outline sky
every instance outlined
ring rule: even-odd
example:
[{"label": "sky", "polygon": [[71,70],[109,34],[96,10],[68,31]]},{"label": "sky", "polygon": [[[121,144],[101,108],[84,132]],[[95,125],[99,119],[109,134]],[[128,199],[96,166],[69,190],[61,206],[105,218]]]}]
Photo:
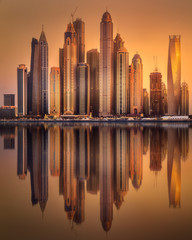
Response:
[{"label": "sky", "polygon": [[[181,71],[182,76],[181,81],[185,81],[189,84],[190,96],[190,103],[192,103],[191,59],[192,49],[192,0],[139,0],[135,1],[123,0],[98,0],[96,1],[84,0],[5,0],[0,0],[0,106],[3,105],[3,93],[17,93],[17,68],[19,64],[25,64],[30,71],[31,45],[32,36],[39,39],[43,24],[49,47],[49,73],[51,67],[59,65],[59,48],[63,48],[64,38],[64,33],[71,18],[71,14],[77,8],[74,18],[81,18],[85,23],[85,45],[86,51],[96,47],[99,51],[100,29],[100,24],[103,13],[108,10],[112,17],[114,39],[118,31],[125,42],[125,46],[129,53],[129,59],[130,63],[136,51],[140,54],[143,62],[143,77],[144,81],[143,86],[149,90],[149,76],[154,68],[154,56],[157,57],[157,63],[159,71],[161,72],[163,81],[167,84],[167,67],[168,53],[169,35],[181,35]],[[190,104],[190,114],[192,114],[192,104]]]}]

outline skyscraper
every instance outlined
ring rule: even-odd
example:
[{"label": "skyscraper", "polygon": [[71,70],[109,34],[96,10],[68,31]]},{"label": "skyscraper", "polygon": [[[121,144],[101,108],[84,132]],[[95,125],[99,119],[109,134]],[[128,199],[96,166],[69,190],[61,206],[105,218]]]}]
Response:
[{"label": "skyscraper", "polygon": [[41,85],[39,71],[39,67],[40,63],[39,58],[39,44],[37,39],[33,38],[32,37],[31,48],[31,62],[30,73],[28,77],[28,97],[29,95],[28,102],[28,114],[37,115],[41,115]]},{"label": "skyscraper", "polygon": [[99,72],[99,79],[100,99],[99,103],[100,107],[99,106],[100,112],[100,116],[107,116],[111,115],[114,111],[113,101],[114,87],[114,71],[113,73],[114,67],[113,68],[114,62],[114,53],[113,32],[113,26],[112,19],[110,13],[106,11],[103,15],[102,20],[100,24],[100,51]]},{"label": "skyscraper", "polygon": [[21,179],[25,179],[25,177],[27,174],[27,129],[21,126],[18,127],[17,146],[17,174],[20,180]]},{"label": "skyscraper", "polygon": [[27,69],[25,65],[21,63],[17,69],[17,88],[18,106],[18,115],[26,115],[27,113]]},{"label": "skyscraper", "polygon": [[120,115],[121,114],[127,114],[129,109],[128,110],[129,104],[129,55],[127,51],[124,47],[122,47],[117,51],[116,56],[116,64],[115,68],[116,68],[115,88],[115,92],[116,100],[115,98],[116,108],[116,114]]},{"label": "skyscraper", "polygon": [[81,20],[83,19],[77,18],[76,21],[73,22],[74,28],[77,35],[77,63],[80,63],[85,62],[85,23]]},{"label": "skyscraper", "polygon": [[42,30],[39,41],[39,49],[40,67],[40,73],[41,91],[41,99],[42,111],[42,115],[47,114],[48,114],[48,44],[43,28]]},{"label": "skyscraper", "polygon": [[181,51],[180,40],[180,36],[172,35],[173,36],[169,36],[169,43],[168,62],[168,74],[167,78],[168,94],[168,114],[171,115],[178,115],[180,112],[180,96],[181,76]]},{"label": "skyscraper", "polygon": [[64,50],[65,49],[61,48],[59,50],[59,60],[60,76],[60,113],[62,116],[64,107],[63,104],[63,100],[64,94],[63,96],[64,84]]},{"label": "skyscraper", "polygon": [[97,117],[99,114],[99,52],[96,50],[98,49],[93,49],[87,52],[87,63],[89,64],[90,72],[90,111],[94,117]]},{"label": "skyscraper", "polygon": [[89,69],[89,65],[85,63],[79,63],[77,66],[77,70],[76,95],[76,101],[77,99],[76,108],[77,114],[82,115],[89,115],[90,111],[90,86]]},{"label": "skyscraper", "polygon": [[180,107],[181,105],[180,114],[183,115],[189,115],[189,88],[187,83],[185,82],[183,82],[181,86],[181,94],[180,98],[181,96],[180,105],[181,103]]},{"label": "skyscraper", "polygon": [[63,105],[64,106],[63,113],[66,114],[75,114],[76,112],[76,77],[77,57],[77,44],[76,35],[74,27],[72,23],[67,24],[67,29],[65,33],[64,52],[64,82],[63,89],[64,87],[63,94],[64,94],[63,99],[64,100]]},{"label": "skyscraper", "polygon": [[143,114],[146,116],[150,115],[149,114],[149,95],[147,91],[147,89],[143,89]]},{"label": "skyscraper", "polygon": [[61,149],[60,142],[60,127],[56,125],[54,125],[54,126],[50,128],[50,148],[49,146],[50,152],[50,170],[51,176],[59,176],[60,174],[60,147]]},{"label": "skyscraper", "polygon": [[133,114],[138,114],[143,112],[143,67],[142,60],[139,54],[135,54],[132,60],[132,64],[131,69],[132,67],[134,71],[134,75],[130,78],[130,113]]},{"label": "skyscraper", "polygon": [[168,113],[168,105],[167,94],[167,90],[164,82],[161,82],[161,115],[163,115],[167,113]]},{"label": "skyscraper", "polygon": [[15,94],[4,94],[4,106],[15,106]]},{"label": "skyscraper", "polygon": [[50,113],[51,115],[55,115],[60,116],[60,68],[56,67],[52,67],[51,69],[50,78]]},{"label": "skyscraper", "polygon": [[150,74],[150,114],[152,115],[159,116],[161,113],[161,88],[162,76],[160,72],[156,71],[155,71]]}]

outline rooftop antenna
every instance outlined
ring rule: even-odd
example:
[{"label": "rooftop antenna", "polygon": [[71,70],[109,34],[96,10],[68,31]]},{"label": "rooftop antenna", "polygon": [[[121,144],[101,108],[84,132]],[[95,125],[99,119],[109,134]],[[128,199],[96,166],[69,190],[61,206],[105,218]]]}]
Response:
[{"label": "rooftop antenna", "polygon": [[157,62],[157,56],[155,56],[153,57],[154,63],[154,71],[157,72],[158,71]]},{"label": "rooftop antenna", "polygon": [[77,6],[76,8],[71,14],[71,18],[73,24],[74,18],[74,16],[78,8]]}]

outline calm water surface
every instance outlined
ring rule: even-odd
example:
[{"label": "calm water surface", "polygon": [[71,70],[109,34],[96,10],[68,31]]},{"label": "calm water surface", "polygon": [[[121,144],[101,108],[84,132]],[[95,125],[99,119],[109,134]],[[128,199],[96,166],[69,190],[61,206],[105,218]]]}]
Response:
[{"label": "calm water surface", "polygon": [[159,125],[155,124],[146,124],[142,125],[134,124],[129,125],[125,124],[49,124],[39,125],[35,124],[5,125],[0,125],[0,239],[119,239],[192,239],[192,127],[188,124],[172,124]]}]

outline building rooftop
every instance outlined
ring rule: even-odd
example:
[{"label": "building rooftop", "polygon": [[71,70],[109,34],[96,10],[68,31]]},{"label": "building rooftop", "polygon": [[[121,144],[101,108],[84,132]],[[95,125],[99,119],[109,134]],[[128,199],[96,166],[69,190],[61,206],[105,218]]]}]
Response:
[{"label": "building rooftop", "polygon": [[112,19],[110,14],[107,10],[103,15],[102,20],[102,22],[112,22]]}]

